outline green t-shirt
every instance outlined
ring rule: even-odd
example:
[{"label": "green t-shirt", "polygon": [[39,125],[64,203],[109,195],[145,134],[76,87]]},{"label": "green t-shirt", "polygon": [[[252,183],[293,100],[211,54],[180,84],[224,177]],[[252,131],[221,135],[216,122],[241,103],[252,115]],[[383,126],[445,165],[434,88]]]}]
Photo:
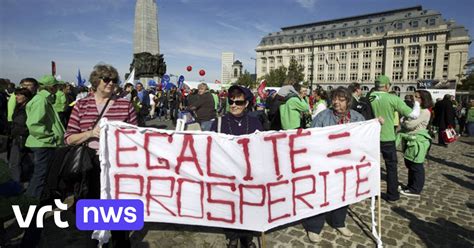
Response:
[{"label": "green t-shirt", "polygon": [[467,122],[474,122],[474,107],[471,107],[468,111],[467,118]]},{"label": "green t-shirt", "polygon": [[295,96],[287,100],[285,104],[280,105],[279,109],[280,113],[280,117],[281,123],[283,130],[296,129],[301,126],[301,112],[309,112],[309,106],[306,101]]},{"label": "green t-shirt", "polygon": [[370,98],[371,104],[375,117],[380,117],[380,116],[384,119],[384,123],[381,128],[380,141],[395,141],[396,138],[394,128],[394,112],[396,111],[402,116],[408,116],[412,112],[411,108],[407,106],[405,102],[401,100],[398,96],[390,94],[386,92],[376,91],[370,94]]}]

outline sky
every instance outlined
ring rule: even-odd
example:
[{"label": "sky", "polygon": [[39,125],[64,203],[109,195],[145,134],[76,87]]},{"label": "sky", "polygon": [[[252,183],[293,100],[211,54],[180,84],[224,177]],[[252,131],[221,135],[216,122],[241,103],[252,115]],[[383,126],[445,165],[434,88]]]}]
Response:
[{"label": "sky", "polygon": [[[254,72],[254,62],[251,58],[256,56],[255,49],[262,38],[269,33],[280,31],[282,27],[290,26],[420,5],[424,8],[440,11],[444,19],[453,19],[468,29],[472,40],[474,36],[473,0],[446,1],[440,0],[414,1],[410,0],[223,0],[157,0],[160,51],[164,56],[167,66],[167,74],[184,75],[187,80],[213,82],[220,77],[221,52],[234,52],[236,59],[240,60],[250,73]],[[0,0],[0,77],[17,82],[25,77],[40,77],[51,72],[51,61],[56,61],[57,73],[65,81],[75,81],[78,69],[86,79],[94,66],[99,63],[110,64],[117,68],[122,80],[129,69],[133,54],[133,37],[135,0]],[[470,45],[469,57],[474,57],[474,45]],[[202,77],[197,73],[201,69],[206,70],[206,76]],[[190,73],[185,70],[188,64],[194,68]]]}]

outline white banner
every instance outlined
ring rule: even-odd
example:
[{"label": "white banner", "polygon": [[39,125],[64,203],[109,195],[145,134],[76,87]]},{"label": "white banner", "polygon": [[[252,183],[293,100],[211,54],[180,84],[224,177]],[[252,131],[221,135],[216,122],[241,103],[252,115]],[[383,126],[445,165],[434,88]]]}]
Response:
[{"label": "white banner", "polygon": [[258,132],[250,135],[236,136],[206,132],[178,132],[138,127],[119,122],[109,122],[105,119],[101,123],[101,150],[102,172],[101,177],[102,199],[141,199],[144,203],[145,221],[222,227],[262,231],[345,206],[379,194],[380,184],[379,123],[375,120],[328,127],[276,132]]}]

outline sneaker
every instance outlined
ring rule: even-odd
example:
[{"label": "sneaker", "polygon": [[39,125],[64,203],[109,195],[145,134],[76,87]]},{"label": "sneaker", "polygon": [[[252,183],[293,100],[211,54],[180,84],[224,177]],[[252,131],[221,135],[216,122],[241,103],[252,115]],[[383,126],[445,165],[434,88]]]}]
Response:
[{"label": "sneaker", "polygon": [[407,186],[400,184],[398,186],[398,192],[400,192],[407,189]]},{"label": "sneaker", "polygon": [[238,248],[238,239],[233,239],[229,240],[229,241],[227,245],[228,248]]},{"label": "sneaker", "polygon": [[420,197],[420,194],[411,192],[409,189],[404,190],[400,191],[400,194],[407,196],[416,197]]},{"label": "sneaker", "polygon": [[321,241],[321,237],[320,234],[313,232],[307,231],[307,235],[310,242],[315,243],[319,243]]},{"label": "sneaker", "polygon": [[354,234],[346,227],[340,227],[335,229],[344,236],[346,237],[350,237]]}]

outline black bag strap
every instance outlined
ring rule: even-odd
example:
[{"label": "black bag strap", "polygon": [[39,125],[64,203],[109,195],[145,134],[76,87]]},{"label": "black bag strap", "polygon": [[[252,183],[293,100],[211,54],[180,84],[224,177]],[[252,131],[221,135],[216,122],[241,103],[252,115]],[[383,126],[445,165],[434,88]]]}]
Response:
[{"label": "black bag strap", "polygon": [[98,117],[94,123],[94,126],[93,124],[92,129],[94,129],[97,124],[102,117],[105,112],[110,101],[112,97],[109,97],[104,107]]}]

